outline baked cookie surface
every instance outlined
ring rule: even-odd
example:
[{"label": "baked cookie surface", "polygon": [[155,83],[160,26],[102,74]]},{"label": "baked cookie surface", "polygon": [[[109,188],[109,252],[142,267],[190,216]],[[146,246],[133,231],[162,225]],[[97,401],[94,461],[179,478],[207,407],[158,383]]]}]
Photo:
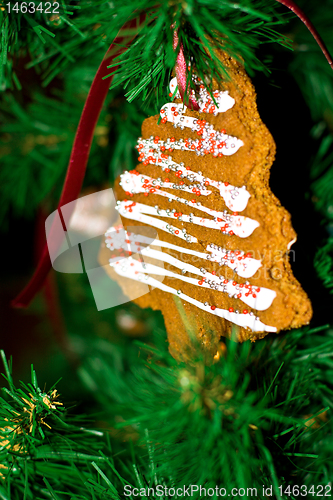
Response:
[{"label": "baked cookie surface", "polygon": [[[109,275],[118,281],[124,292],[140,306],[161,310],[165,319],[171,355],[185,360],[191,357],[193,334],[204,350],[214,357],[221,335],[239,341],[260,339],[269,333],[302,326],[310,321],[312,314],[311,303],[292,273],[288,252],[296,238],[290,215],[271,191],[269,185],[269,174],[275,155],[275,142],[258,114],[255,90],[242,65],[221,52],[223,63],[228,69],[230,80],[224,82],[222,89],[214,85],[214,103],[202,84],[198,80],[200,111],[189,110],[178,98],[162,107],[160,116],[154,116],[145,120],[142,127],[142,137],[138,139],[139,164],[135,171],[126,172],[117,179],[115,190],[118,201],[118,209],[125,231],[122,245],[115,241],[115,231],[111,228],[106,235],[106,244],[101,253],[101,261],[104,265],[110,259]],[[151,291],[140,296],[140,283],[150,286]],[[144,262],[144,268],[135,255],[138,251]],[[157,231],[157,241],[153,233],[149,234],[149,227]],[[128,259],[118,259],[119,251]],[[177,84],[172,80],[171,91]]]}]

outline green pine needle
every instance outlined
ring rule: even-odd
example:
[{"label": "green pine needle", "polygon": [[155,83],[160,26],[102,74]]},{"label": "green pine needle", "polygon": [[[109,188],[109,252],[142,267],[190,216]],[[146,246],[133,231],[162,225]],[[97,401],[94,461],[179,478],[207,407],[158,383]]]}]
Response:
[{"label": "green pine needle", "polygon": [[315,257],[314,264],[316,270],[319,277],[322,281],[324,285],[329,291],[333,295],[333,238],[329,238],[326,244],[318,250]]},{"label": "green pine needle", "polygon": [[[158,480],[169,484],[168,479],[172,475],[173,485],[199,484],[209,487],[219,484],[226,484],[230,487],[258,487],[273,484],[277,493],[279,484],[320,484],[327,476],[327,469],[333,473],[333,464],[327,454],[332,444],[332,423],[330,416],[333,406],[333,386],[329,377],[333,347],[332,331],[326,327],[318,330],[305,328],[277,338],[272,336],[263,343],[237,345],[227,340],[226,357],[223,353],[220,362],[206,367],[199,358],[193,367],[177,363],[165,350],[164,334],[154,335],[155,347],[139,343],[140,357],[127,347],[124,353],[123,368],[115,370],[114,352],[108,356],[102,346],[88,356],[81,374],[83,380],[94,380],[95,394],[110,415],[122,416],[123,422],[116,425],[125,432],[135,428],[151,464],[149,477],[152,485],[155,470],[158,474]],[[144,465],[136,465],[134,471],[136,481],[147,476]],[[93,361],[97,356],[99,360],[97,371]],[[196,464],[200,456],[200,469]]]},{"label": "green pine needle", "polygon": [[[120,84],[131,89],[126,93],[130,102],[141,92],[144,101],[152,94],[156,99],[156,95],[162,95],[168,78],[175,65],[177,55],[173,49],[173,24],[178,29],[179,43],[183,43],[186,60],[191,63],[201,78],[209,81],[213,78],[220,80],[227,72],[217,57],[216,50],[222,49],[237,59],[244,61],[246,68],[251,75],[256,70],[268,70],[255,54],[255,50],[264,42],[276,42],[290,48],[290,41],[272,28],[288,22],[289,16],[280,14],[279,7],[275,1],[263,2],[258,0],[236,4],[230,1],[219,3],[200,0],[193,0],[184,4],[180,2],[162,2],[157,8],[155,2],[143,1],[136,3],[135,16],[142,12],[147,14],[146,22],[140,30],[135,42],[124,53],[117,57],[112,66],[120,66],[116,71],[118,78],[113,82],[111,89]],[[121,15],[118,22],[133,17],[132,2],[121,2]]]},{"label": "green pine needle", "polygon": [[37,383],[36,375],[33,369],[31,383],[21,385],[22,388],[16,388],[13,383],[11,370],[2,350],[1,356],[4,363],[9,389],[3,388],[4,397],[0,399],[0,498],[7,498],[11,500],[34,500],[38,498],[48,498],[43,493],[46,484],[47,491],[60,500],[64,498],[62,492],[59,497],[57,490],[61,488],[66,495],[72,491],[85,497],[86,487],[84,483],[90,476],[93,481],[96,477],[91,466],[93,461],[103,464],[106,459],[99,453],[103,448],[107,450],[103,433],[97,433],[83,427],[84,418],[72,417],[59,400],[57,391],[54,387],[46,392],[41,390]]}]

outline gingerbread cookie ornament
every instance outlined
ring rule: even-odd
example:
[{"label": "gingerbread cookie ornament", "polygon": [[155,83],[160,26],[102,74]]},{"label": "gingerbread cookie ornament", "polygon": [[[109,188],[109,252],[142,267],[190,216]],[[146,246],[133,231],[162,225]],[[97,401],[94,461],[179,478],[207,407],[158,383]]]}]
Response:
[{"label": "gingerbread cookie ornament", "polygon": [[[275,156],[275,142],[258,114],[254,88],[242,65],[226,54],[221,52],[220,57],[229,74],[229,79],[223,82],[223,89],[214,83],[213,100],[202,81],[194,77],[198,90],[197,98],[198,112],[187,108],[176,93],[174,101],[163,105],[159,115],[145,119],[142,128],[142,136],[138,141],[139,164],[134,171],[124,172],[116,182],[117,208],[125,230],[129,227],[138,226],[137,231],[125,233],[124,244],[120,246],[127,257],[120,259],[111,255],[117,247],[112,227],[107,233],[100,260],[104,263],[109,261],[109,274],[118,281],[125,294],[131,297],[131,290],[135,283],[143,282],[152,290],[134,301],[141,306],[161,310],[165,319],[171,355],[180,359],[191,359],[195,338],[209,355],[214,356],[221,336],[240,341],[260,339],[269,333],[302,326],[310,322],[312,311],[310,301],[292,273],[288,253],[296,237],[289,215],[269,188],[269,172]],[[151,227],[157,230],[158,240],[151,241],[139,227]],[[175,95],[177,80],[173,79],[170,85],[170,95]],[[133,254],[138,252],[143,258],[144,264]]]}]

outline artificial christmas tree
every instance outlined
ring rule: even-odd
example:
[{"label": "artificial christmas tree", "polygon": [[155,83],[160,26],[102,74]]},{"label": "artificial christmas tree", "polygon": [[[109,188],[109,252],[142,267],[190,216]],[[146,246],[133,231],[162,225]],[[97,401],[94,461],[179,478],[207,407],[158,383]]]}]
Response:
[{"label": "artificial christmas tree", "polygon": [[[246,242],[264,228],[264,219],[250,212],[264,193],[273,200],[263,178],[244,182],[251,197],[236,217],[247,217],[260,223],[246,238],[196,224],[197,218],[215,220],[196,206],[187,212],[179,199],[194,200],[210,210],[238,212],[224,203],[214,182],[229,182],[222,194],[234,196],[227,187],[243,188],[235,168],[227,168],[249,147],[244,159],[265,166],[267,175],[275,147],[262,119],[277,143],[277,158],[271,169],[270,188],[283,205],[267,203],[272,222],[286,218],[286,234],[265,232],[256,246],[281,243],[283,279],[295,286],[299,302],[281,313],[289,318],[284,328],[310,320],[309,300],[289,272],[286,249],[294,237],[288,213],[299,239],[290,249],[292,271],[312,301],[314,315],[310,326],[267,335],[262,341],[238,343],[219,337],[219,325],[208,328],[215,309],[225,309],[224,301],[235,301],[240,311],[240,300],[207,287],[202,275],[196,276],[202,284],[182,280],[175,288],[190,297],[208,292],[210,312],[199,309],[199,323],[189,324],[183,342],[172,341],[174,356],[182,357],[189,338],[198,338],[198,324],[204,325],[210,361],[193,342],[185,363],[170,357],[164,320],[159,311],[138,308],[132,302],[98,312],[85,275],[55,274],[60,300],[57,307],[55,287],[37,295],[27,312],[4,308],[5,330],[2,340],[7,356],[14,352],[14,366],[24,379],[30,362],[38,366],[39,379],[47,382],[39,387],[34,372],[31,384],[18,391],[6,368],[9,386],[1,406],[1,464],[0,495],[11,500],[49,498],[82,500],[146,496],[154,499],[161,487],[165,499],[190,493],[195,498],[205,495],[288,499],[331,495],[333,412],[331,295],[332,281],[332,70],[307,28],[278,1],[244,0],[240,2],[200,0],[181,2],[80,1],[62,2],[58,19],[36,9],[34,15],[22,11],[19,3],[1,6],[1,117],[0,134],[2,219],[9,228],[2,248],[8,251],[2,273],[7,283],[1,292],[7,301],[19,293],[32,270],[33,222],[38,210],[47,215],[57,208],[67,163],[71,160],[61,204],[79,197],[82,182],[89,192],[98,192],[122,174],[124,182],[135,179],[135,145],[144,119],[143,140],[152,140],[152,150],[169,137],[184,138],[184,150],[169,152],[194,173],[194,180],[174,176],[179,171],[162,172],[160,166],[140,165],[140,175],[161,180],[168,197],[149,192],[148,197],[116,187],[121,204],[144,203],[157,214],[139,214],[162,219],[204,243],[193,251],[214,255],[205,247],[218,237],[217,247],[243,252],[231,242]],[[185,139],[204,140],[205,121],[216,125],[222,117],[228,117],[227,138],[230,144],[244,143],[234,155],[212,158],[213,152],[199,157],[186,149]],[[320,3],[299,1],[328,45],[332,49],[332,0]],[[218,115],[203,113],[190,90],[202,91],[214,104],[214,91],[228,90],[236,105]],[[28,305],[42,283],[51,266],[46,252],[33,283],[15,304]],[[173,128],[167,118],[199,118],[200,130]],[[271,275],[263,286],[278,294],[266,311],[255,314],[263,324],[275,325],[264,320],[281,291]],[[163,231],[159,240],[191,251],[192,243]],[[180,95],[171,106],[168,85],[175,68]],[[235,91],[227,77],[228,63],[246,84]],[[169,188],[171,184],[194,185],[200,196]],[[165,211],[174,202],[177,216],[163,218],[155,211],[155,204]],[[253,89],[242,67],[254,79],[260,116],[256,114]],[[281,2],[293,10],[314,31],[295,2]],[[202,180],[194,158],[212,170]],[[237,109],[245,119],[244,129],[237,128],[233,113]],[[247,115],[236,98],[243,94],[253,113]],[[156,298],[164,277],[153,274]],[[255,142],[261,152],[251,151],[251,132],[258,130]],[[216,269],[229,277],[231,261]],[[182,269],[165,264],[165,270],[177,275]],[[81,425],[82,415],[87,413],[95,422]],[[139,222],[122,217],[127,230]],[[236,275],[234,281],[250,281],[256,277]],[[79,131],[71,157],[70,150],[78,123]],[[155,117],[163,106],[167,122]],[[218,263],[208,262],[203,267],[213,271]],[[153,231],[144,235],[150,243],[157,234]],[[178,220],[193,211],[193,221]],[[143,178],[144,190],[149,190],[150,179]],[[61,377],[56,395],[52,384]],[[173,294],[166,293],[162,301],[173,300]],[[267,259],[251,254],[244,259]],[[175,329],[166,313],[170,332]],[[249,131],[250,116],[257,117]],[[329,61],[329,54],[315,33]],[[120,292],[114,283],[113,295]],[[188,272],[181,277],[194,279]],[[303,312],[296,321],[295,311]],[[240,265],[240,273],[249,271]],[[290,292],[286,304],[293,300]]]}]

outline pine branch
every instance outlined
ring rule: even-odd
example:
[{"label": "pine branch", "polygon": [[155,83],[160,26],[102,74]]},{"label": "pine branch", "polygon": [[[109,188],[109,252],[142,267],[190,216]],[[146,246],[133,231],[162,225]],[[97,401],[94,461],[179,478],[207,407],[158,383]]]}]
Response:
[{"label": "pine branch", "polygon": [[[2,230],[6,228],[6,217],[10,209],[16,217],[33,218],[37,209],[43,202],[49,212],[55,207],[60,195],[61,184],[67,165],[75,131],[89,86],[94,74],[94,64],[98,65],[98,61],[91,59],[89,63],[79,63],[69,71],[63,81],[63,89],[53,89],[53,97],[45,96],[40,91],[31,93],[31,101],[24,106],[11,95],[4,96],[0,105],[0,159],[1,163],[0,178],[0,218]],[[119,88],[108,93],[106,105],[102,112],[96,129],[84,185],[100,187],[107,181],[112,182],[126,167],[134,168],[136,163],[135,144],[142,120],[146,116],[136,103],[130,104],[123,98],[123,89]]]},{"label": "pine branch", "polygon": [[[21,2],[17,2],[18,7],[18,11],[10,10],[14,8],[14,2],[10,2],[10,9],[4,1],[0,2],[1,7],[0,12],[0,24],[1,28],[0,41],[0,51],[1,55],[0,66],[0,90],[17,88],[21,90],[22,84],[19,80],[13,67],[13,60],[28,54],[42,61],[47,57],[47,52],[54,44],[55,33],[60,29],[59,37],[63,26],[70,27],[68,31],[77,32],[77,28],[70,22],[70,18],[78,7],[73,1],[71,9],[66,8],[64,1],[60,1],[60,7],[59,14],[45,14],[37,9],[40,2],[34,1],[29,3],[29,10],[33,9],[31,4],[35,4],[35,12],[30,14],[21,10]],[[58,52],[62,51],[65,56],[67,51],[58,44]]]},{"label": "pine branch", "polygon": [[[92,351],[81,373],[83,378],[99,389],[94,393],[111,415],[118,415],[125,421],[117,426],[128,431],[132,426],[139,434],[140,440],[158,473],[159,479],[169,485],[168,478],[172,477],[173,484],[179,486],[192,483],[214,488],[215,484],[225,484],[229,487],[257,487],[272,484],[272,474],[276,479],[275,484],[321,484],[333,473],[327,461],[327,452],[332,443],[330,414],[333,406],[333,387],[329,379],[333,344],[331,331],[325,327],[317,330],[305,328],[277,338],[266,339],[265,343],[238,345],[227,341],[218,354],[221,360],[210,366],[205,366],[199,358],[192,367],[176,363],[165,350],[164,333],[154,336],[154,347],[138,344],[140,356],[126,346],[121,370],[115,370],[115,350],[108,356],[103,348]],[[93,360],[98,356],[98,370],[94,368]],[[138,466],[138,475],[145,469]],[[199,456],[201,466],[197,466]]]},{"label": "pine branch", "polygon": [[310,172],[312,177],[311,190],[313,194],[312,198],[315,208],[320,211],[326,221],[331,221],[333,218],[332,194],[333,190],[333,134],[328,132],[323,122],[322,122],[313,128],[313,135],[320,136],[318,150],[311,164],[311,168]]},{"label": "pine branch", "polygon": [[[72,499],[91,499],[86,483],[97,481],[97,475],[92,462],[103,468],[103,463],[107,464],[111,453],[107,446],[102,432],[82,427],[88,420],[83,416],[72,416],[64,406],[54,385],[49,391],[41,390],[38,385],[35,370],[31,369],[31,384],[21,384],[21,388],[16,388],[12,379],[12,375],[3,351],[0,352],[4,365],[9,389],[3,388],[4,397],[0,399],[0,497],[13,500],[34,500],[38,498],[50,498],[48,492],[55,492],[53,498],[66,499],[70,493]],[[107,455],[102,454],[103,448]]]},{"label": "pine branch", "polygon": [[22,388],[16,388],[13,382],[11,369],[2,350],[1,355],[5,367],[6,379],[10,389],[3,388],[5,398],[0,398],[0,497],[7,500],[66,499],[70,496],[71,500],[86,500],[119,499],[123,498],[124,487],[137,488],[149,485],[152,475],[157,478],[156,472],[152,468],[152,454],[149,460],[141,456],[140,449],[130,451],[124,456],[125,446],[121,446],[122,460],[112,451],[109,436],[100,431],[84,427],[88,422],[84,416],[71,415],[61,402],[54,386],[48,391],[42,391],[38,385],[36,375],[32,367],[31,384],[21,384]]},{"label": "pine branch", "polygon": [[314,264],[316,270],[319,277],[322,281],[324,285],[329,291],[333,295],[333,238],[329,238],[326,244],[318,250],[315,257]]},{"label": "pine branch", "polygon": [[[306,102],[309,107],[313,121],[325,120],[332,132],[333,130],[333,102],[332,87],[333,77],[332,70],[325,59],[322,55],[320,49],[306,28],[301,25],[296,28],[294,39],[294,56],[289,69],[298,84]],[[321,8],[315,9],[311,15],[313,22],[322,35],[330,51],[333,52],[333,44],[332,23],[331,19],[327,14],[327,10],[332,10],[332,2],[327,2],[328,5],[321,5]]]},{"label": "pine branch", "polygon": [[248,72],[253,75],[254,70],[267,70],[262,62],[257,59],[255,52],[259,45],[265,42],[275,42],[289,47],[289,39],[275,31],[275,27],[286,23],[290,16],[280,14],[275,1],[263,2],[259,0],[249,1],[236,4],[230,1],[216,2],[199,0],[186,3],[176,2],[163,2],[157,7],[153,1],[143,0],[137,3],[137,10],[132,14],[132,3],[122,2],[121,14],[124,18],[135,15],[143,11],[147,14],[146,23],[136,41],[124,55],[119,56],[114,64],[119,64],[118,77],[113,86],[120,84],[129,89],[127,95],[130,102],[141,92],[143,100],[147,100],[152,92],[157,96],[162,95],[168,78],[175,65],[176,54],[173,48],[173,35],[172,24],[178,29],[179,43],[183,44],[186,59],[193,65],[201,78],[208,77],[209,81],[213,77],[219,80],[227,72],[217,57],[216,50],[223,49],[237,59],[242,59]]}]

